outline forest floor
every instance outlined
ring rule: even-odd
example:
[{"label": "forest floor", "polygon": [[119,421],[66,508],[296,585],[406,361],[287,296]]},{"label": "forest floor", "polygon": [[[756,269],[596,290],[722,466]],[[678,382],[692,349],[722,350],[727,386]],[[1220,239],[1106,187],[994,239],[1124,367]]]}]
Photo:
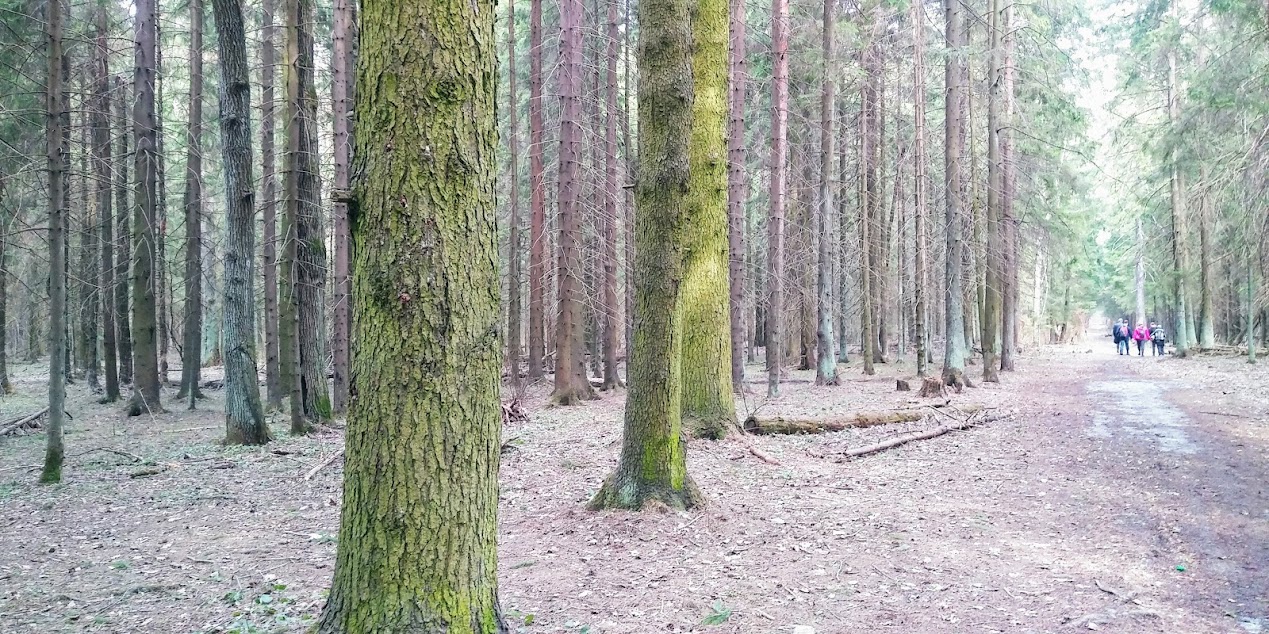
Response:
[{"label": "forest floor", "polygon": [[[614,466],[620,443],[623,391],[579,407],[548,409],[545,386],[530,388],[524,401],[532,419],[507,425],[501,483],[500,573],[502,602],[512,631],[592,633],[717,632],[821,634],[888,630],[910,632],[1259,632],[1269,630],[1269,409],[1263,396],[1269,370],[1230,356],[1164,360],[1116,357],[1108,340],[1075,347],[1047,347],[1021,357],[1018,372],[951,398],[953,403],[1017,411],[1007,419],[850,461],[842,451],[924,424],[893,425],[814,436],[755,437],[689,444],[689,471],[710,500],[707,509],[691,514],[588,512],[583,506]],[[342,447],[341,431],[294,439],[275,421],[278,440],[265,448],[222,448],[218,392],[192,413],[181,408],[150,418],[124,419],[119,406],[96,405],[81,381],[71,388],[64,485],[35,485],[44,439],[40,433],[0,438],[0,632],[302,632],[321,611],[335,556],[342,477],[339,460],[304,477]],[[739,411],[815,415],[916,406],[915,392],[894,392],[894,377],[910,374],[910,366],[891,362],[866,379],[854,365],[843,367],[843,387],[814,387],[809,372],[790,372],[780,400],[768,401],[759,367],[750,368],[753,393],[738,401]],[[0,421],[41,406],[46,378],[35,366],[16,368],[18,395],[0,400]],[[749,451],[750,444],[781,464],[768,464]]]}]

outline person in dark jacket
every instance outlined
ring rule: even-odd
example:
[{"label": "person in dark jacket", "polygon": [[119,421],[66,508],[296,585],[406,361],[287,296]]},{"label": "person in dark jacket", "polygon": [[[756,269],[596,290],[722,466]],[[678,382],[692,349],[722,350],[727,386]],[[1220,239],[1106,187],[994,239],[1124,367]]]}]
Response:
[{"label": "person in dark jacket", "polygon": [[1113,327],[1112,332],[1117,349],[1117,353],[1120,355],[1130,354],[1129,345],[1131,338],[1131,332],[1127,323],[1124,319],[1120,318],[1116,322]]},{"label": "person in dark jacket", "polygon": [[1166,333],[1163,327],[1156,323],[1152,323],[1150,331],[1150,336],[1152,344],[1154,356],[1165,356]]}]

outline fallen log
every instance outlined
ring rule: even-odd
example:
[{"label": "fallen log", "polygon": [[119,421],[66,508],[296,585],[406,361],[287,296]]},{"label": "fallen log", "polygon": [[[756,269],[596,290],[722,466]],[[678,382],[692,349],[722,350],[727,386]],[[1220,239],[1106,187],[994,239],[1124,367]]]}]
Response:
[{"label": "fallen log", "polygon": [[764,417],[752,415],[745,420],[744,426],[745,432],[762,435],[783,434],[815,434],[841,431],[851,428],[863,428],[879,425],[919,421],[925,416],[917,410],[897,410],[886,412],[868,412],[855,414],[850,416],[824,419],[800,418],[778,416]]},{"label": "fallen log", "polygon": [[915,441],[937,437],[953,431],[968,429],[986,423],[991,422],[1004,418],[1004,415],[998,415],[980,414],[966,420],[950,423],[927,430],[902,435],[883,441],[848,450],[843,454],[849,458],[855,458],[879,452]]},{"label": "fallen log", "polygon": [[26,415],[22,415],[5,423],[2,429],[0,427],[0,435],[6,435],[14,432],[26,427],[37,428],[40,426],[36,421],[48,412],[50,408],[46,407],[37,412]]}]

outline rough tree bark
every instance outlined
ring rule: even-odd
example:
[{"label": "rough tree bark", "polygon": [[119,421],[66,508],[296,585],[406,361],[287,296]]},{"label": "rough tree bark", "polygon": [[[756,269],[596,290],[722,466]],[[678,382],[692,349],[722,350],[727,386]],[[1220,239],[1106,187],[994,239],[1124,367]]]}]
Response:
[{"label": "rough tree bark", "polygon": [[500,634],[508,631],[498,605],[496,537],[500,432],[499,376],[502,363],[495,194],[496,155],[494,2],[486,0],[363,0],[357,83],[354,212],[354,310],[353,393],[349,413],[339,547],[331,592],[316,631],[320,634],[387,632]]},{"label": "rough tree bark", "polygon": [[964,20],[960,3],[955,0],[944,0],[945,26],[945,45],[950,52],[945,65],[945,145],[944,162],[946,256],[944,292],[945,296],[945,343],[942,379],[946,385],[961,386],[965,384],[964,369],[966,356],[963,283],[960,266],[963,248],[962,235],[962,164],[963,142],[961,133],[963,122],[964,65],[962,48]]},{"label": "rough tree bark", "polygon": [[544,127],[542,105],[542,84],[543,80],[542,57],[542,0],[530,0],[530,52],[529,144],[530,164],[529,175],[531,199],[530,226],[529,288],[528,377],[532,379],[542,378],[544,370],[545,342],[545,305],[547,250],[543,153],[544,147]]},{"label": "rough tree bark", "polygon": [[726,166],[727,142],[728,0],[697,0],[692,16],[692,79],[690,173],[687,207],[683,280],[677,300],[682,322],[682,415],[684,428],[694,436],[720,439],[737,427],[731,381],[731,340],[729,316],[727,182]]},{"label": "rough tree bark", "polygon": [[282,382],[280,320],[278,288],[277,227],[276,215],[277,191],[275,137],[276,102],[274,96],[276,26],[274,20],[275,0],[262,0],[262,37],[260,42],[261,78],[262,93],[261,104],[262,210],[262,257],[264,306],[267,410],[281,410],[283,396],[290,390]]},{"label": "rough tree bark", "polygon": [[744,392],[745,344],[745,295],[746,275],[745,263],[746,202],[748,181],[746,170],[747,150],[745,140],[745,107],[747,75],[746,44],[746,20],[744,0],[731,0],[729,19],[730,54],[729,61],[729,117],[727,134],[728,138],[728,227],[731,347],[731,371],[733,392]]},{"label": "rough tree bark", "polygon": [[913,78],[914,134],[913,170],[914,178],[914,290],[915,312],[914,324],[917,348],[916,374],[923,377],[927,375],[930,350],[928,319],[928,278],[927,269],[928,239],[926,226],[928,169],[925,145],[925,108],[926,104],[925,79],[925,15],[923,2],[912,2]]},{"label": "rough tree bark", "polygon": [[65,393],[66,299],[65,272],[66,268],[63,191],[65,141],[62,115],[65,110],[62,70],[63,58],[63,12],[61,2],[50,0],[46,5],[46,45],[48,58],[46,81],[46,141],[49,203],[48,208],[49,246],[49,343],[50,359],[48,419],[46,429],[46,450],[40,483],[60,483],[64,455],[63,436]]},{"label": "rough tree bark", "polygon": [[550,399],[556,404],[569,405],[597,398],[586,374],[581,278],[583,264],[580,251],[582,239],[579,199],[581,148],[580,130],[581,110],[581,88],[583,69],[583,38],[581,24],[584,12],[581,0],[563,0],[560,9],[561,30],[560,41],[560,81],[561,103],[558,198],[559,232],[558,285],[558,317],[556,331],[554,389]]},{"label": "rough tree bark", "polygon": [[249,65],[241,0],[213,0],[213,14],[216,26],[220,77],[219,84],[220,130],[227,208],[227,227],[225,257],[225,276],[223,288],[226,413],[226,444],[265,444],[270,438],[259,391],[255,323],[255,303],[253,291],[255,246],[255,194],[254,190]]},{"label": "rough tree bark", "polygon": [[[12,394],[14,390],[7,369],[8,358],[7,343],[8,306],[7,281],[9,274],[7,255],[8,254],[6,236],[10,229],[11,219],[4,206],[0,204],[0,396]],[[0,174],[0,203],[2,203],[7,179],[7,175]]]},{"label": "rough tree bark", "polygon": [[134,383],[127,410],[129,416],[161,412],[156,300],[157,212],[158,206],[157,159],[158,142],[155,103],[157,16],[155,0],[136,0],[135,38],[136,42],[133,117],[135,144],[134,162],[137,181],[133,218],[132,319],[134,370]]},{"label": "rough tree bark", "polygon": [[1001,217],[1003,237],[1003,288],[1000,369],[1007,372],[1015,370],[1015,358],[1018,348],[1018,316],[1020,295],[1018,270],[1019,262],[1018,222],[1014,213],[1015,179],[1013,135],[1015,101],[1014,96],[1014,64],[1013,0],[1001,0],[1004,4],[1002,20],[1003,56],[1003,101],[1002,124],[999,134],[1002,181],[1001,202]]},{"label": "rough tree bark", "polygon": [[625,329],[619,327],[617,280],[617,252],[618,200],[625,196],[618,182],[617,125],[619,113],[617,107],[618,80],[617,75],[618,41],[619,34],[617,0],[607,0],[606,77],[605,162],[605,186],[603,228],[603,306],[602,325],[603,387],[607,390],[616,388],[620,383],[617,367],[618,332]]},{"label": "rough tree bark", "polygon": [[[1186,357],[1189,351],[1190,342],[1187,336],[1187,310],[1185,293],[1184,276],[1188,268],[1185,252],[1185,214],[1180,159],[1178,150],[1174,146],[1169,157],[1170,180],[1170,205],[1172,229],[1172,282],[1176,317],[1174,345],[1177,357]],[[1168,54],[1169,75],[1168,79],[1167,102],[1169,122],[1174,128],[1180,125],[1180,91],[1177,81],[1176,54],[1171,50]]]},{"label": "rough tree bark", "polygon": [[988,0],[989,42],[987,82],[989,87],[987,124],[988,166],[987,200],[985,224],[986,242],[983,249],[984,258],[983,265],[985,276],[983,309],[981,317],[981,340],[984,382],[999,382],[1000,325],[1002,292],[1000,207],[1003,184],[999,138],[1001,99],[1003,80],[1001,69],[1000,0]]},{"label": "rough tree bark", "polygon": [[873,287],[877,278],[875,269],[876,241],[876,220],[880,200],[879,166],[879,118],[878,97],[880,77],[878,58],[881,27],[877,6],[873,5],[869,10],[869,40],[863,52],[866,78],[862,82],[860,109],[860,160],[863,166],[863,172],[859,223],[861,356],[863,360],[863,374],[875,375],[874,363],[877,359],[876,293]]},{"label": "rough tree bark", "polygon": [[834,211],[833,196],[832,169],[834,157],[835,77],[836,72],[833,36],[834,18],[833,8],[836,0],[823,0],[822,32],[823,78],[821,101],[820,142],[819,211],[817,296],[818,327],[817,331],[818,361],[815,381],[817,385],[836,385],[840,383],[837,371],[837,359],[834,348],[832,288],[833,284],[834,244],[830,222]]},{"label": "rough tree bark", "polygon": [[115,255],[113,297],[120,386],[131,384],[133,377],[133,354],[129,307],[130,289],[131,239],[131,216],[133,211],[129,205],[129,193],[131,189],[128,166],[129,142],[129,117],[127,111],[128,96],[126,83],[120,75],[114,78],[114,91],[118,98],[112,101],[118,106],[114,111],[118,134],[118,152],[116,161],[115,198],[116,222]]},{"label": "rough tree bark", "polygon": [[517,76],[516,70],[517,44],[514,0],[509,0],[507,8],[507,53],[509,86],[507,107],[509,116],[508,150],[509,166],[508,181],[510,212],[508,258],[507,347],[506,363],[510,380],[514,385],[520,385],[520,362],[522,350],[522,305],[521,294],[522,280],[521,263],[522,259],[519,184],[519,146]]},{"label": "rough tree bark", "polygon": [[334,297],[332,335],[333,380],[332,413],[342,414],[346,412],[349,398],[350,296],[350,245],[347,196],[351,147],[350,128],[351,109],[349,79],[353,64],[351,38],[354,23],[354,0],[335,0],[333,9],[332,94],[333,109],[334,175],[333,189],[335,193],[332,211],[334,226]]},{"label": "rough tree bark", "polygon": [[1214,239],[1212,226],[1213,220],[1213,212],[1211,208],[1212,186],[1208,179],[1208,166],[1204,163],[1200,165],[1199,202],[1198,220],[1200,245],[1199,254],[1199,270],[1200,268],[1197,344],[1200,350],[1211,350],[1215,345],[1215,312],[1213,304],[1213,243]]},{"label": "rough tree bark", "polygon": [[316,105],[314,81],[312,24],[313,8],[311,0],[287,0],[285,17],[287,56],[286,72],[287,90],[287,169],[284,181],[286,212],[292,224],[287,247],[295,253],[289,283],[294,314],[294,381],[291,387],[292,399],[299,398],[299,404],[292,403],[291,429],[293,433],[306,433],[311,423],[329,420],[331,409],[325,371],[324,340],[325,246],[320,216],[316,129]]},{"label": "rough tree bark", "polygon": [[772,31],[773,77],[772,83],[773,97],[770,202],[770,215],[768,221],[768,254],[766,324],[765,340],[768,381],[768,398],[779,396],[783,327],[784,293],[784,230],[787,169],[786,154],[788,119],[788,85],[789,71],[787,34],[789,14],[788,0],[773,0]]},{"label": "rough tree bark", "polygon": [[637,185],[635,339],[620,461],[615,472],[608,477],[591,503],[592,508],[642,509],[647,505],[662,505],[679,510],[700,506],[704,500],[688,475],[680,422],[683,329],[682,312],[676,309],[685,274],[685,258],[694,237],[685,229],[693,204],[690,197],[693,113],[692,0],[645,0],[639,4],[640,35],[638,120],[641,176]]},{"label": "rough tree bark", "polygon": [[189,55],[190,90],[186,145],[187,151],[184,198],[183,203],[185,215],[185,291],[182,357],[182,378],[177,399],[190,397],[190,409],[194,409],[194,401],[202,396],[199,384],[202,361],[202,276],[202,203],[202,153],[201,144],[202,130],[203,66],[202,54],[203,40],[203,0],[189,0],[190,22]]},{"label": "rough tree bark", "polygon": [[[99,2],[95,12],[95,40],[93,64],[93,109],[91,115],[95,191],[100,223],[99,243],[100,255],[100,288],[103,343],[105,390],[104,403],[114,403],[120,399],[116,321],[114,242],[114,221],[112,203],[112,157],[110,116],[112,111],[110,89],[108,30],[108,3]],[[2,366],[0,368],[0,394],[6,379]],[[5,322],[0,314],[0,325]],[[0,255],[0,267],[4,263]],[[4,342],[0,338],[0,349]]]}]

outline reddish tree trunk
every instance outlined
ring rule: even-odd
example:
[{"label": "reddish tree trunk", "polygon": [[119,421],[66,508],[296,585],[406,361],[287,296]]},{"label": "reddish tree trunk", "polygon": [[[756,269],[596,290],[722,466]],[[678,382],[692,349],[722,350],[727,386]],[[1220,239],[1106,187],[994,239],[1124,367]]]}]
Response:
[{"label": "reddish tree trunk", "polygon": [[544,142],[544,127],[542,105],[542,0],[531,0],[530,15],[530,97],[529,102],[530,152],[530,170],[529,175],[531,195],[529,289],[528,375],[531,380],[543,376],[545,349],[545,321],[546,261],[547,245],[543,154]]}]

